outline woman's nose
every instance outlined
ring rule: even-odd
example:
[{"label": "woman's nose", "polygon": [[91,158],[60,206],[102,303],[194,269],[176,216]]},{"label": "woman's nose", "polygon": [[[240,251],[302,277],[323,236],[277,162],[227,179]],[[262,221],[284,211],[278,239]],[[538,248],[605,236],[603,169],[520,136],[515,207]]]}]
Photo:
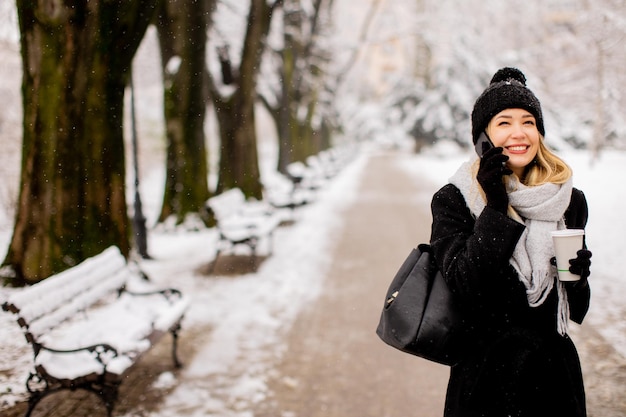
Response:
[{"label": "woman's nose", "polygon": [[512,136],[517,137],[523,137],[525,134],[525,132],[523,128],[523,125],[519,123],[514,123],[513,126]]}]

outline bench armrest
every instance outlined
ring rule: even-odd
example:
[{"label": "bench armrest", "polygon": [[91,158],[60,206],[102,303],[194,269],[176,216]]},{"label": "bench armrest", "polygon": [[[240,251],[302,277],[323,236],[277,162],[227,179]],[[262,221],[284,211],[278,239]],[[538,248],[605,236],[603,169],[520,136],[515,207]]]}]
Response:
[{"label": "bench armrest", "polygon": [[105,343],[92,345],[74,349],[67,349],[67,350],[51,348],[39,343],[34,343],[36,355],[37,356],[42,349],[53,353],[57,353],[61,354],[66,353],[74,353],[82,351],[87,351],[95,355],[95,359],[105,367],[106,367],[106,363],[109,360],[118,356],[118,351],[112,346]]},{"label": "bench armrest", "polygon": [[178,300],[182,298],[182,293],[178,289],[172,288],[168,288],[151,291],[132,291],[125,288],[121,291],[130,295],[135,296],[148,296],[160,294],[168,301]]}]

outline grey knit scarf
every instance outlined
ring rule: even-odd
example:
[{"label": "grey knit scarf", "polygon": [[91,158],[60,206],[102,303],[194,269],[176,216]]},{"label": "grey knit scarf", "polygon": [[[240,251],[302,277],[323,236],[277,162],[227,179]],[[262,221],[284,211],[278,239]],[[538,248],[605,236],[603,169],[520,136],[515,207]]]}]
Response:
[{"label": "grey knit scarf", "polygon": [[[520,280],[525,285],[529,306],[534,307],[540,306],[545,300],[555,284],[557,285],[558,301],[557,331],[563,336],[567,331],[569,308],[565,287],[556,278],[556,269],[549,261],[554,255],[550,231],[565,229],[564,214],[570,202],[572,189],[572,179],[562,185],[551,183],[530,187],[524,185],[514,176],[510,176],[506,185],[511,209],[508,214],[512,218],[526,225],[526,227],[516,246],[509,262],[517,272]],[[470,161],[464,163],[449,181],[460,190],[472,214],[478,217],[487,204],[476,179],[477,165],[477,158],[473,157]]]}]

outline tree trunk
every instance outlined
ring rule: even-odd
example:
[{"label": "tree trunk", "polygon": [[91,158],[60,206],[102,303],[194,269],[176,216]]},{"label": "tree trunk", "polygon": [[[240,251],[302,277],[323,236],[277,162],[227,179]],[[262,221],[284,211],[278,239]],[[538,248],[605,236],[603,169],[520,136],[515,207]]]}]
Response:
[{"label": "tree trunk", "polygon": [[[206,5],[205,1],[187,0],[167,0],[162,3],[158,26],[163,68],[164,90],[164,111],[166,126],[167,144],[166,180],[162,208],[158,221],[164,221],[167,217],[175,215],[178,223],[183,222],[187,214],[198,213],[206,221],[204,206],[209,195],[207,173],[207,160],[204,131],[204,125],[206,110],[206,98],[204,85],[207,20]],[[173,59],[180,59],[180,64],[173,68],[167,68]]]},{"label": "tree trunk", "polygon": [[283,48],[281,52],[280,85],[279,97],[275,101],[278,105],[271,107],[268,100],[263,101],[276,122],[279,139],[278,171],[285,173],[287,165],[295,161],[305,161],[307,157],[323,149],[319,133],[315,129],[313,120],[318,110],[318,93],[323,75],[322,71],[315,64],[318,34],[321,13],[325,3],[321,0],[313,1],[313,13],[307,13],[298,0],[285,0],[285,10],[283,24]]},{"label": "tree trunk", "polygon": [[23,148],[20,190],[12,240],[4,264],[11,266],[15,273],[15,284],[32,283],[72,266],[112,245],[117,245],[125,255],[129,253],[129,223],[125,195],[125,177],[123,127],[123,97],[132,58],[144,34],[157,0],[137,0],[120,2],[98,1],[65,3],[58,1],[17,1],[21,38],[21,50],[24,70],[22,83],[23,105]]},{"label": "tree trunk", "polygon": [[273,10],[279,2],[269,5],[266,0],[252,0],[239,70],[235,82],[235,92],[227,98],[220,96],[219,92],[211,81],[212,90],[218,119],[220,126],[220,135],[221,145],[218,183],[216,192],[238,187],[249,197],[262,198],[262,189],[259,170],[254,106],[257,97],[256,90],[256,78],[260,67],[261,59],[272,16]]},{"label": "tree trunk", "polygon": [[241,103],[248,100],[244,93],[239,91],[228,101],[222,101],[216,105],[217,115],[221,140],[219,178],[216,193],[220,193],[231,188],[240,188],[247,197],[262,199],[262,188],[260,180],[255,124],[255,116],[253,104]]}]

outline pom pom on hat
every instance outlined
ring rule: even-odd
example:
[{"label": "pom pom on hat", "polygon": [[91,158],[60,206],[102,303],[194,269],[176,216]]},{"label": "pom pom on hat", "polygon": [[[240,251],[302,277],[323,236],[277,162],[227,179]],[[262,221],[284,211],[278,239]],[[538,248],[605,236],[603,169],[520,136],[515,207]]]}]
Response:
[{"label": "pom pom on hat", "polygon": [[542,136],[545,135],[545,131],[540,103],[534,94],[526,86],[526,76],[517,68],[506,67],[498,70],[492,78],[489,86],[478,98],[475,103],[471,117],[473,142],[476,143],[481,132],[485,130],[491,119],[497,114],[503,110],[510,108],[520,108],[529,111],[535,118],[538,130]]},{"label": "pom pom on hat", "polygon": [[492,78],[489,85],[504,81],[508,81],[515,80],[519,82],[526,87],[526,78],[524,74],[517,68],[506,67],[497,71]]}]

